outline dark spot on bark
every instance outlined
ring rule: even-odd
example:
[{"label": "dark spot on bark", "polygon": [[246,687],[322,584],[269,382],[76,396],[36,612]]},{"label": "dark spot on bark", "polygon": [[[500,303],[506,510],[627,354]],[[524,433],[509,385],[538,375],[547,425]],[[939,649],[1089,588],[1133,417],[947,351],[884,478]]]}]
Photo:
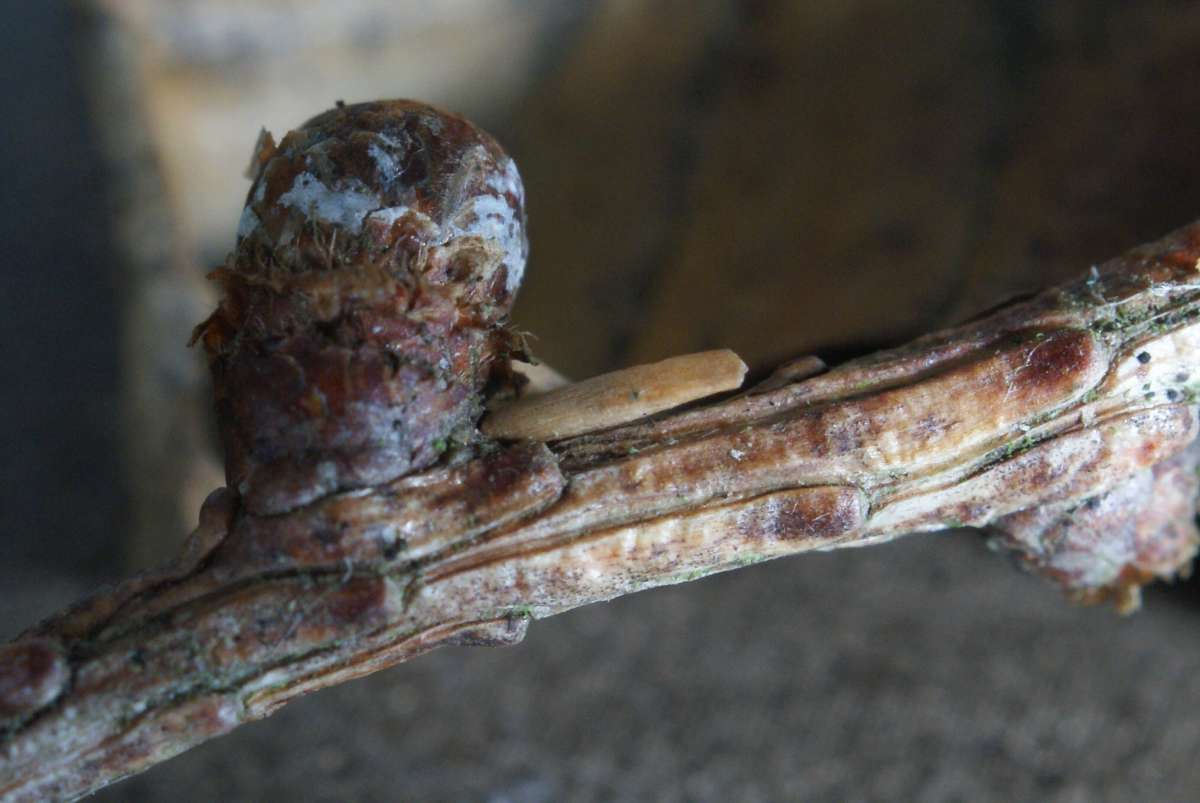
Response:
[{"label": "dark spot on bark", "polygon": [[335,624],[339,622],[358,624],[368,622],[383,614],[386,601],[386,581],[380,577],[360,577],[341,586],[329,595],[326,609]]},{"label": "dark spot on bark", "polygon": [[0,717],[27,715],[50,703],[56,698],[67,681],[69,672],[65,659],[51,640],[36,638],[17,642],[0,647]]},{"label": "dark spot on bark", "polygon": [[789,541],[813,538],[833,538],[851,531],[861,525],[864,515],[864,505],[857,489],[844,487],[816,487],[770,495],[752,503],[739,523],[739,529],[743,535],[760,538],[770,541]]},{"label": "dark spot on bark", "polygon": [[1137,359],[1139,363],[1144,364],[1151,362],[1151,356],[1147,351],[1142,351],[1137,355]]},{"label": "dark spot on bark", "polygon": [[1194,270],[1197,262],[1197,252],[1190,249],[1184,248],[1168,252],[1163,254],[1161,258],[1163,262],[1174,267],[1182,268],[1186,270]]},{"label": "dark spot on bark", "polygon": [[1058,396],[1069,388],[1076,386],[1089,369],[1094,359],[1095,344],[1090,333],[1080,330],[1066,330],[1047,334],[1040,338],[1033,335],[1026,342],[1025,347],[1011,356],[1015,363],[1012,367],[1015,388],[1032,401]]},{"label": "dark spot on bark", "polygon": [[382,550],[382,555],[385,560],[391,561],[395,559],[404,548],[405,544],[402,540],[394,540],[386,543]]}]

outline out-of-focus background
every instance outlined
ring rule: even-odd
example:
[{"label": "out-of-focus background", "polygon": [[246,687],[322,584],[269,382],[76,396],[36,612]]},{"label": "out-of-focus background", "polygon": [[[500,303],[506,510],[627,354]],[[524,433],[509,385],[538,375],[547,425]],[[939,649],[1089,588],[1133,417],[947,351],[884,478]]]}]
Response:
[{"label": "out-of-focus background", "polygon": [[[0,392],[4,449],[0,451],[0,624],[6,637],[97,584],[171,555],[221,474],[212,441],[204,366],[183,344],[214,301],[203,276],[229,249],[247,182],[241,174],[261,126],[279,135],[337,101],[416,96],[466,114],[496,135],[522,167],[531,223],[532,259],[515,317],[545,360],[574,377],[686,351],[730,345],[756,366],[810,351],[835,359],[902,340],[1070,274],[1200,216],[1200,5],[1182,2],[992,0],[680,1],[446,0],[81,0],[75,4],[6,2],[0,32],[7,105],[0,127],[1,324],[8,379]],[[1187,585],[1152,591],[1137,617],[1068,606],[1054,591],[987,552],[979,535],[960,531],[866,550],[779,561],[538,622],[514,650],[449,649],[310,698],[96,796],[101,801],[588,800],[1192,800],[1200,786],[1200,649],[1197,596]]]}]

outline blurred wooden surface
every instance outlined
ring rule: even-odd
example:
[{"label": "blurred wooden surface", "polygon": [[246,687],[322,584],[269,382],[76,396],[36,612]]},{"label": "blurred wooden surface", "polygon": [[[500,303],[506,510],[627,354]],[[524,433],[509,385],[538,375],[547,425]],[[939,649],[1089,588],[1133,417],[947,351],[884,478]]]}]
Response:
[{"label": "blurred wooden surface", "polygon": [[696,15],[660,3],[598,14],[561,65],[514,115],[512,142],[529,186],[534,262],[516,317],[538,335],[543,356],[575,375],[700,348],[730,346],[753,363],[832,345],[888,343],[949,322],[1073,272],[1189,220],[1200,212],[1200,169],[1194,144],[1200,129],[1200,99],[1190,88],[1196,76],[1200,10],[1185,4],[860,2],[709,4]]}]

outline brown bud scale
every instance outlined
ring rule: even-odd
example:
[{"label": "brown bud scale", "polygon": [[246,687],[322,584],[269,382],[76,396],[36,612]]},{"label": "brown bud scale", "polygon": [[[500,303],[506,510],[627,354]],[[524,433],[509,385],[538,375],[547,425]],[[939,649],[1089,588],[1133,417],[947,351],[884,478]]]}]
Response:
[{"label": "brown bud scale", "polygon": [[504,324],[523,272],[526,253],[522,186],[515,166],[493,139],[459,117],[410,101],[350,105],[326,112],[286,135],[276,148],[269,139],[262,142],[234,253],[215,274],[224,292],[219,310],[197,330],[211,358],[229,484],[256,513],[279,513],[332,492],[377,484],[434,464],[455,434],[469,429],[481,410],[480,392],[497,371],[505,372],[512,343]]}]

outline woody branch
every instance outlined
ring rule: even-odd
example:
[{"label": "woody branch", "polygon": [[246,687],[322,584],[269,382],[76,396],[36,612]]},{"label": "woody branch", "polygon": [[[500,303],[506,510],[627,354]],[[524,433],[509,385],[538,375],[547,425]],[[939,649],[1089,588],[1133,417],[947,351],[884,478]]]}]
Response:
[{"label": "woody branch", "polygon": [[961,326],[828,370],[810,358],[784,366],[759,386],[742,388],[744,367],[729,351],[692,355],[529,396],[513,359],[527,356],[505,319],[525,258],[521,188],[510,159],[467,122],[417,104],[394,102],[347,107],[319,116],[278,144],[263,140],[236,251],[217,275],[225,293],[220,309],[198,330],[212,361],[230,487],[211,495],[180,559],[160,572],[131,579],[31,629],[0,651],[0,800],[76,798],[274,710],[298,695],[377,671],[443,644],[512,644],[532,620],[621,595],[785,555],[883,542],[903,534],[963,526],[980,527],[1077,598],[1135,606],[1140,584],[1181,571],[1195,553],[1196,437],[1195,377],[1200,356],[1200,223],[1108,263],[1075,281]]}]

